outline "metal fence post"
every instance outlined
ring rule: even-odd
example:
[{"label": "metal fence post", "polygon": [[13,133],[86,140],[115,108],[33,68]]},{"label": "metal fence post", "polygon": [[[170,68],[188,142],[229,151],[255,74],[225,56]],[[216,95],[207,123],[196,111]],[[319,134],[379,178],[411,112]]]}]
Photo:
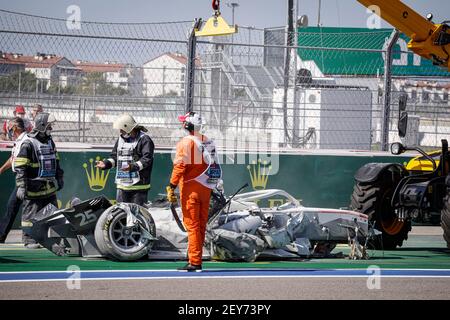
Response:
[{"label": "metal fence post", "polygon": [[223,84],[222,73],[222,69],[219,69],[219,109],[219,130],[222,131],[224,126],[223,121],[222,99],[223,91]]},{"label": "metal fence post", "polygon": [[196,47],[196,41],[195,30],[201,26],[202,20],[203,19],[199,18],[195,20],[194,25],[191,31],[188,41],[187,71],[186,69],[187,76],[185,79],[186,83],[185,88],[186,102],[185,109],[186,113],[193,111],[194,88],[195,84],[195,69]]},{"label": "metal fence post", "polygon": [[390,108],[391,92],[391,72],[393,53],[393,48],[399,37],[399,31],[395,29],[391,34],[391,35],[387,42],[385,61],[384,68],[384,88],[383,105],[383,109],[381,123],[381,151],[388,151],[389,139]]},{"label": "metal fence post", "polygon": [[86,99],[84,99],[83,102],[83,128],[82,141],[83,143],[87,141],[85,141],[86,123]]},{"label": "metal fence post", "polygon": [[[292,140],[292,147],[297,148],[299,147],[299,106],[297,94],[297,49],[292,49],[294,54],[293,55],[293,60],[294,58],[293,65],[294,72],[293,79],[293,88],[294,86],[293,95],[293,117]],[[293,34],[294,39],[292,40],[294,46],[297,47],[298,45],[298,28],[297,25],[294,29]],[[298,0],[293,3],[294,7],[293,12],[295,12],[295,17],[298,17]]]},{"label": "metal fence post", "polygon": [[21,71],[19,71],[18,80],[18,96],[20,99],[21,95]]},{"label": "metal fence post", "polygon": [[79,101],[78,112],[78,142],[81,142],[81,107],[83,103],[84,99],[82,98],[81,97]]},{"label": "metal fence post", "polygon": [[289,48],[293,46],[293,41],[294,23],[293,19],[294,9],[294,0],[288,0],[288,17],[286,41],[286,46],[284,66],[284,80],[283,84],[284,88],[283,101],[283,121],[284,143],[286,144],[290,141],[288,129],[288,93],[290,72],[291,56],[291,48]]}]

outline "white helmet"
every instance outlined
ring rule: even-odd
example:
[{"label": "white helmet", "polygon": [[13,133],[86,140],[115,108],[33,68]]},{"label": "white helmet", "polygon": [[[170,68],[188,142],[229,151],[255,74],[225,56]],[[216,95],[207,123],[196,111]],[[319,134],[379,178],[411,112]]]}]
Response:
[{"label": "white helmet", "polygon": [[178,116],[178,120],[184,124],[184,128],[189,131],[201,131],[204,124],[202,120],[202,118],[198,113],[192,112],[190,112],[183,116]]},{"label": "white helmet", "polygon": [[121,130],[125,131],[128,135],[132,130],[138,126],[138,124],[132,116],[128,114],[124,114],[114,121],[113,126],[114,129]]}]

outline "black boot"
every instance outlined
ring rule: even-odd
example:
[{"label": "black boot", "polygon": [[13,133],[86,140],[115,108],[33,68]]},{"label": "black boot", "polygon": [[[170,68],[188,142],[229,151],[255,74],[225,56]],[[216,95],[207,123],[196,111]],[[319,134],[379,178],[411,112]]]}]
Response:
[{"label": "black boot", "polygon": [[193,265],[189,263],[184,266],[180,268],[176,269],[179,271],[186,272],[202,272],[202,265]]}]

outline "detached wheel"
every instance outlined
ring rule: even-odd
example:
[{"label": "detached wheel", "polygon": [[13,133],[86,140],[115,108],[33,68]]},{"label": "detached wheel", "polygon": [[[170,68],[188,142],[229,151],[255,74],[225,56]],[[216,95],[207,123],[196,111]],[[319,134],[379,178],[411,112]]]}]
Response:
[{"label": "detached wheel", "polygon": [[377,181],[367,183],[357,182],[354,188],[350,205],[351,209],[368,215],[369,219],[374,225],[376,229],[383,233],[375,238],[373,242],[374,249],[383,249],[390,250],[394,249],[398,246],[402,246],[404,240],[408,239],[408,234],[411,229],[411,220],[401,221],[398,219],[391,205],[391,200],[398,181],[393,181],[390,175],[386,174]]},{"label": "detached wheel", "polygon": [[450,250],[450,191],[447,187],[447,194],[444,199],[444,204],[443,208],[441,212],[441,225],[443,229],[443,236],[447,244],[447,246]]},{"label": "detached wheel", "polygon": [[148,239],[148,234],[155,238],[156,234],[156,229],[154,221],[149,212],[144,208],[134,204],[121,204],[129,207],[139,222],[134,225],[127,228],[127,213],[122,207],[115,205],[107,209],[100,217],[96,225],[94,234],[96,242],[100,252],[108,258],[120,261],[132,261],[140,259],[147,255],[153,244],[153,240]]}]

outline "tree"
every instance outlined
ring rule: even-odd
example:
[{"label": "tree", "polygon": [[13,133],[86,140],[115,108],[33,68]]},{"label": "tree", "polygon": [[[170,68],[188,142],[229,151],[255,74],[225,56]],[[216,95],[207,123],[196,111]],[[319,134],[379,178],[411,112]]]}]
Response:
[{"label": "tree", "polygon": [[128,90],[121,87],[116,87],[106,82],[102,73],[98,72],[93,72],[95,73],[90,73],[84,78],[80,88],[78,89],[79,93],[90,95],[123,95],[128,94]]},{"label": "tree", "polygon": [[60,86],[53,84],[51,84],[47,90],[46,93],[51,94],[74,94],[76,93],[78,88],[76,86],[68,85],[64,86]]},{"label": "tree", "polygon": [[36,88],[37,81],[36,80],[36,76],[32,73],[28,71],[20,71],[0,78],[0,91],[5,92],[18,92],[20,87],[20,92],[35,92]]}]

